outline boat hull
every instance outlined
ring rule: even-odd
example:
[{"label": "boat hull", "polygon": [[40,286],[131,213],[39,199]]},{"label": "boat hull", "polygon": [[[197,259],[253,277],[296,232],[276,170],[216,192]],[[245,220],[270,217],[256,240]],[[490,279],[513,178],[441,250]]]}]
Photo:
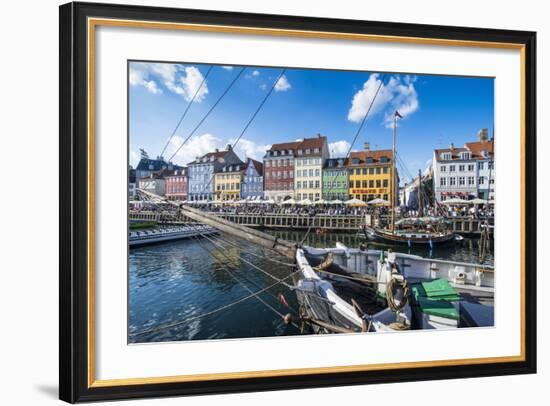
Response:
[{"label": "boat hull", "polygon": [[366,238],[370,240],[387,244],[412,245],[418,245],[429,246],[449,244],[458,242],[459,240],[455,234],[451,233],[434,235],[427,233],[394,234],[370,227],[365,227],[364,231]]}]

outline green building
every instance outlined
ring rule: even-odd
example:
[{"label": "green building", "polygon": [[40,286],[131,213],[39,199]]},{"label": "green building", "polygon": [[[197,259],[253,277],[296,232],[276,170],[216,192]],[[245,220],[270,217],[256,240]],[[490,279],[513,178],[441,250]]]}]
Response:
[{"label": "green building", "polygon": [[322,192],[322,198],[329,201],[338,199],[344,201],[348,199],[348,172],[345,164],[346,162],[345,158],[330,158],[325,161],[323,169]]}]

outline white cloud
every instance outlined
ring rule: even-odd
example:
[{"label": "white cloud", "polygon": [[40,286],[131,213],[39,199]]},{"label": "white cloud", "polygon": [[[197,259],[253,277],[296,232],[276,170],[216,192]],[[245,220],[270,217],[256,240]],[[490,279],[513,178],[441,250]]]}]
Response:
[{"label": "white cloud", "polygon": [[[197,157],[213,151],[217,148],[220,150],[225,149],[228,144],[234,145],[236,138],[232,138],[224,140],[210,133],[205,133],[201,135],[194,136],[180,149],[172,160],[174,162],[181,165],[186,165]],[[266,152],[272,145],[267,145],[259,144],[249,139],[241,138],[234,149],[236,153],[243,161],[248,157],[256,159],[261,161]],[[185,138],[178,136],[174,136],[171,141],[164,156],[166,159],[170,158],[177,149],[181,146]]]},{"label": "white cloud", "polygon": [[130,70],[129,80],[131,85],[141,85],[146,87],[150,92],[155,94],[162,93],[156,82],[151,78],[155,78],[159,81],[169,90],[184,97],[186,101],[191,101],[196,92],[198,91],[194,101],[200,102],[205,98],[209,91],[207,82],[201,72],[196,67],[192,66],[185,67],[177,64],[161,63],[143,63],[132,63]]},{"label": "white cloud", "polygon": [[255,70],[252,72],[252,76],[259,76],[260,74],[261,73],[257,70]]},{"label": "white cloud", "polygon": [[154,94],[161,94],[162,92],[163,91],[159,88],[158,87],[155,81],[151,80],[149,81],[144,81],[144,85],[148,91]]},{"label": "white cloud", "polygon": [[348,141],[342,140],[331,143],[329,143],[329,150],[331,158],[346,157],[351,145]]},{"label": "white cloud", "polygon": [[[191,137],[184,146],[180,149],[172,160],[174,162],[181,165],[186,165],[197,157],[213,151],[217,148],[223,149],[224,145],[221,139],[209,133],[204,133],[204,134]],[[165,154],[166,159],[170,158],[177,149],[182,145],[184,138],[176,135],[171,140]]]},{"label": "white cloud", "polygon": [[230,71],[234,69],[234,67],[232,66],[222,66],[223,69],[228,70]]},{"label": "white cloud", "polygon": [[267,90],[267,84],[264,83],[260,85],[259,88],[262,90]]},{"label": "white cloud", "polygon": [[147,80],[148,76],[148,72],[145,70],[138,67],[131,66],[129,73],[129,81],[130,85],[135,86],[143,86],[150,92],[154,94],[158,94],[162,93],[162,89],[158,88],[157,83],[153,80]]},{"label": "white cloud", "polygon": [[274,87],[275,91],[286,91],[290,89],[291,87],[291,85],[285,75],[284,75],[282,76],[281,76]]},{"label": "white cloud", "polygon": [[382,84],[378,74],[371,74],[369,78],[364,84],[362,89],[357,92],[353,97],[351,106],[348,115],[348,120],[354,122],[361,122],[373,100],[379,87],[380,89],[369,114],[371,116],[383,111],[384,113],[384,123],[391,128],[394,110],[398,110],[401,115],[405,118],[415,112],[419,106],[418,96],[414,84],[416,78],[408,75],[404,76],[392,76],[386,84]]},{"label": "white cloud", "polygon": [[[272,145],[265,145],[259,144],[249,139],[241,138],[235,147],[235,151],[237,154],[243,161],[247,158],[252,158],[261,161],[266,152]],[[230,139],[228,143],[234,144],[235,139]]]}]

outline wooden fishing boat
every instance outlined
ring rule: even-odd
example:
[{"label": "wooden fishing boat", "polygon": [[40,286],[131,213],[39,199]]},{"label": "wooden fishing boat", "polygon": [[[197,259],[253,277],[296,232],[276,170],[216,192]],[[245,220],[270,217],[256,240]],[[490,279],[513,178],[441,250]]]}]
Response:
[{"label": "wooden fishing boat", "polygon": [[421,230],[422,229],[391,230],[387,230],[373,227],[365,226],[363,231],[366,238],[372,241],[388,244],[419,245],[430,246],[440,245],[464,241],[462,237],[449,231],[442,231],[438,232]]},{"label": "wooden fishing boat", "polygon": [[[302,274],[296,288],[304,319],[311,321],[316,333],[351,332],[387,332],[399,330],[434,329],[450,329],[466,327],[485,327],[494,325],[494,269],[490,266],[424,258],[413,255],[375,250],[352,249],[338,243],[335,248],[320,249],[306,247],[296,250],[296,262]],[[315,323],[319,319],[323,323]]]}]

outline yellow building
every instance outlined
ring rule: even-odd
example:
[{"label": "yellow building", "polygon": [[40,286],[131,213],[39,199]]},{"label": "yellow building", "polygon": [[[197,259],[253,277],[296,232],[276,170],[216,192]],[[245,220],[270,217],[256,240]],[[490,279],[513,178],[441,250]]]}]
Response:
[{"label": "yellow building", "polygon": [[392,161],[393,157],[392,150],[370,150],[368,144],[365,144],[365,150],[357,152],[352,152],[348,160],[347,165],[349,176],[349,188],[348,192],[350,200],[354,198],[367,202],[377,198],[385,200],[389,203],[396,198],[396,192],[398,184],[398,177],[396,171],[396,181],[392,191]]},{"label": "yellow building", "polygon": [[215,201],[220,202],[224,201],[239,200],[240,198],[240,190],[243,176],[244,164],[234,164],[222,167],[220,171],[216,173],[214,178],[215,196]]}]

